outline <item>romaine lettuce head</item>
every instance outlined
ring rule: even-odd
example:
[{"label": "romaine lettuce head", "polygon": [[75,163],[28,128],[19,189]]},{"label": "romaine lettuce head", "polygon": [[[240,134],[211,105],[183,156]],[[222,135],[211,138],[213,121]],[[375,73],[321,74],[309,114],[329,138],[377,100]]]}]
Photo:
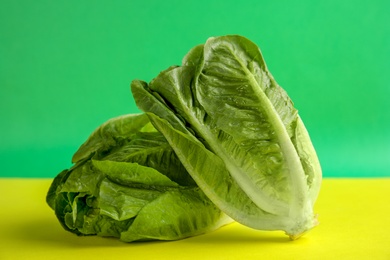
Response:
[{"label": "romaine lettuce head", "polygon": [[306,129],[293,103],[287,94],[277,83],[269,72],[258,47],[246,38],[234,35],[221,37],[209,38],[205,44],[194,47],[184,58],[181,66],[173,66],[162,72],[149,83],[134,79],[131,85],[132,93],[139,108],[147,113],[154,125],[165,137],[191,176],[208,197],[221,209],[232,218],[243,224],[256,229],[267,230],[284,230],[293,240],[317,224],[317,220],[312,208],[319,194],[321,179],[321,169],[316,153]]},{"label": "romaine lettuce head", "polygon": [[73,157],[74,166],[70,169],[62,171],[53,181],[46,198],[48,204],[54,211],[59,221],[66,230],[81,235],[93,235],[117,237],[126,242],[150,240],[174,240],[201,234],[218,228],[223,225],[232,221],[206,197],[187,172],[164,137],[150,123],[148,117],[144,114],[138,115],[127,115],[112,119],[100,126],[79,149]]}]

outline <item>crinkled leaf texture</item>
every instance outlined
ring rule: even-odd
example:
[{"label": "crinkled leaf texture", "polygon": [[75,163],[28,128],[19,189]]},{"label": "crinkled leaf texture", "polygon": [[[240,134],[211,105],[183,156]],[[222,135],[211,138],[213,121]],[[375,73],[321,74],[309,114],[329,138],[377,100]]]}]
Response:
[{"label": "crinkled leaf texture", "polygon": [[181,66],[173,66],[162,72],[148,84],[142,81],[134,80],[131,85],[133,95],[139,108],[147,113],[155,127],[164,135],[185,167],[199,186],[216,205],[232,218],[250,227],[263,230],[283,230],[293,239],[315,226],[317,222],[313,209],[321,184],[321,167],[307,131],[292,102],[285,91],[278,85],[268,70],[258,47],[246,38],[239,36],[227,36],[211,38],[203,45],[196,46],[184,58]]},{"label": "crinkled leaf texture", "polygon": [[54,211],[62,226],[67,230],[80,235],[93,235],[117,237],[126,242],[152,240],[175,240],[197,235],[214,230],[232,221],[205,196],[187,172],[164,137],[153,127],[144,113],[139,115],[128,115],[112,119],[100,126],[79,149],[73,157],[74,166],[70,169],[62,171],[54,180],[47,195],[47,202]]}]

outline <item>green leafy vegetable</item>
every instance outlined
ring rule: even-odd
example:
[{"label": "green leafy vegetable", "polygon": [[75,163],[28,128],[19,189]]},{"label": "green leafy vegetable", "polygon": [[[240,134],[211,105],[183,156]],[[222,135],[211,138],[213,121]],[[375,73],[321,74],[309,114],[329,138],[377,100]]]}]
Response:
[{"label": "green leafy vegetable", "polygon": [[292,102],[285,91],[278,85],[268,70],[258,47],[246,38],[239,36],[223,36],[209,39],[204,45],[195,46],[184,58],[181,66],[173,66],[162,72],[148,84],[142,81],[134,80],[131,85],[133,95],[139,108],[147,114],[156,128],[163,134],[191,176],[211,201],[228,215],[239,222],[253,228],[264,230],[284,230],[293,240],[318,223],[313,212],[313,207],[319,192],[321,180],[321,169],[317,156],[305,127]]},{"label": "green leafy vegetable", "polygon": [[209,200],[192,179],[175,154],[165,139],[150,123],[148,117],[144,114],[139,115],[128,115],[112,119],[105,123],[93,132],[89,138],[74,155],[72,160],[75,164],[71,169],[62,171],[54,180],[48,192],[46,200],[65,229],[79,235],[93,235],[117,237],[126,242],[149,240],[174,240],[205,233],[232,221]]}]

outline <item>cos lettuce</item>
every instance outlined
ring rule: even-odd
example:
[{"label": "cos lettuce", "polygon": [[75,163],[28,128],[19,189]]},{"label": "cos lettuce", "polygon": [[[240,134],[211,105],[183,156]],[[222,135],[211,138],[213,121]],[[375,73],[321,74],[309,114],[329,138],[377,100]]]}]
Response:
[{"label": "cos lettuce", "polygon": [[149,240],[174,240],[205,233],[232,221],[209,200],[196,184],[183,166],[166,140],[150,123],[148,117],[144,114],[140,115],[128,115],[112,119],[100,126],[79,149],[74,155],[72,160],[74,165],[71,169],[63,171],[54,179],[46,198],[48,204],[54,211],[59,221],[65,229],[79,235],[93,235],[117,237],[126,242]]},{"label": "cos lettuce", "polygon": [[252,228],[264,230],[284,230],[293,240],[318,223],[312,209],[319,193],[321,181],[321,167],[307,131],[297,111],[288,95],[277,83],[269,72],[258,47],[246,38],[238,36],[223,36],[209,39],[205,44],[194,47],[184,58],[181,66],[173,66],[162,72],[149,83],[138,80],[132,82],[131,87],[133,95],[139,108],[147,114],[154,125],[165,137],[180,160],[197,184],[212,202],[228,215],[237,221]]},{"label": "cos lettuce", "polygon": [[114,236],[126,242],[149,240],[174,240],[208,232],[234,220],[253,228],[263,230],[283,230],[291,239],[295,239],[316,225],[317,221],[313,208],[319,192],[322,176],[320,164],[308,133],[297,111],[288,95],[276,82],[269,71],[257,46],[244,37],[233,35],[211,38],[204,44],[196,46],[184,57],[181,66],[173,66],[163,71],[149,83],[135,79],[131,84],[132,93],[138,106],[145,114],[123,116],[109,120],[94,131],[88,139],[73,156],[73,167],[60,173],[54,180],[47,195],[47,202],[65,229],[80,235]]}]

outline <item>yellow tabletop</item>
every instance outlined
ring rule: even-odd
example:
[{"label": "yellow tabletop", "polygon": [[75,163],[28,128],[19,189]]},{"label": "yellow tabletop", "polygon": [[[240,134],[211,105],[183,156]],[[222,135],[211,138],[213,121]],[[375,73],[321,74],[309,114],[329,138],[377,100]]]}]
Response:
[{"label": "yellow tabletop", "polygon": [[69,260],[84,259],[218,259],[359,259],[390,259],[390,178],[383,179],[325,179],[315,210],[319,215],[320,225],[296,241],[291,241],[281,232],[269,232],[253,230],[236,223],[231,224],[211,233],[178,241],[168,242],[150,242],[124,243],[116,239],[96,237],[79,237],[62,229],[53,212],[45,203],[45,196],[51,182],[49,179],[0,179],[0,259],[65,259]]}]

